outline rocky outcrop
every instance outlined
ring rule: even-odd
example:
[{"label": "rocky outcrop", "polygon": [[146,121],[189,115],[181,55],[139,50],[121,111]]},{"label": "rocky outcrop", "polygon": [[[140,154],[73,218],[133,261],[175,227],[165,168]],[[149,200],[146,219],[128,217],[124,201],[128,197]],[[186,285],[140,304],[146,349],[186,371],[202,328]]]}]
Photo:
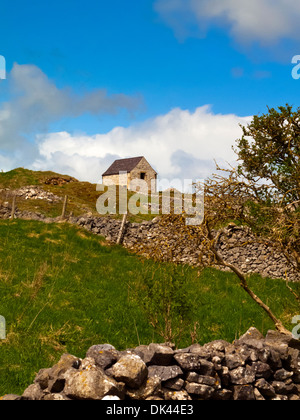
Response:
[{"label": "rocky outcrop", "polygon": [[300,400],[300,342],[289,336],[270,330],[264,338],[256,328],[250,328],[245,334],[232,344],[220,339],[204,345],[195,344],[183,349],[175,349],[171,343],[143,345],[123,351],[119,351],[109,344],[91,346],[84,359],[67,354],[63,355],[56,365],[51,368],[40,370],[36,376],[33,384],[26,389],[21,396],[7,394],[1,400],[207,400]]},{"label": "rocky outcrop", "polygon": [[74,178],[69,176],[65,177],[58,176],[54,176],[54,177],[47,178],[44,183],[47,185],[56,185],[60,186],[65,184],[75,182],[79,182],[78,180]]}]

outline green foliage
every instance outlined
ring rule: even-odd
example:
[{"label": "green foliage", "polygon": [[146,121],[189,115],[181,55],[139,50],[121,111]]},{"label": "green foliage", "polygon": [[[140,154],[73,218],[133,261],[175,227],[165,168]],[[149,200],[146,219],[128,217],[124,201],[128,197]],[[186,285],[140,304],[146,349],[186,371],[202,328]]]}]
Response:
[{"label": "green foliage", "polygon": [[300,242],[299,238],[300,220],[300,108],[295,110],[287,104],[276,109],[268,107],[268,113],[260,116],[254,116],[252,122],[246,127],[242,126],[243,132],[242,138],[238,140],[236,152],[241,162],[237,170],[237,174],[243,177],[243,181],[237,181],[235,173],[233,175],[235,183],[240,186],[239,200],[249,197],[239,212],[242,219],[257,233],[280,247],[283,253],[295,266],[296,270],[300,271]]},{"label": "green foliage", "polygon": [[[268,108],[268,113],[260,116],[254,116],[252,122],[246,127],[241,126],[243,130],[243,137],[237,141],[237,148],[236,152],[242,163],[239,166],[239,173],[244,175],[248,179],[257,181],[263,179],[269,182],[274,187],[272,192],[273,198],[281,199],[285,203],[290,203],[300,199],[300,107],[294,112],[292,106],[286,105],[285,107],[281,106],[277,110],[273,108]],[[267,194],[267,198],[271,198],[270,194]]]},{"label": "green foliage", "polygon": [[178,341],[182,336],[184,332],[191,330],[192,318],[195,311],[195,299],[193,291],[190,287],[190,271],[184,266],[176,266],[172,264],[159,264],[155,271],[145,272],[142,281],[137,289],[137,298],[141,305],[151,324],[162,338],[166,341]]}]

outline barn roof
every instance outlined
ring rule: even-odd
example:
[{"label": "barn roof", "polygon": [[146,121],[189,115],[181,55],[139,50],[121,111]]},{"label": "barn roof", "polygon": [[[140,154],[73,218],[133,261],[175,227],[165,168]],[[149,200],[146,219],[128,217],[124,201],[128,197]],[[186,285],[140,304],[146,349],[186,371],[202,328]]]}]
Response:
[{"label": "barn roof", "polygon": [[138,156],[140,157],[135,157],[115,160],[112,164],[102,175],[102,176],[106,176],[119,174],[119,172],[131,172],[143,158],[143,156]]}]

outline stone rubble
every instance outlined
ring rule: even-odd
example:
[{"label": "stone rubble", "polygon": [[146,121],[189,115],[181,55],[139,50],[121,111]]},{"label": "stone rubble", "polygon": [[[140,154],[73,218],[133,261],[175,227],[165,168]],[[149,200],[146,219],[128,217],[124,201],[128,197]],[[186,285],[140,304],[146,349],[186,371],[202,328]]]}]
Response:
[{"label": "stone rubble", "polygon": [[15,194],[17,197],[21,197],[27,200],[29,199],[34,200],[45,200],[51,203],[55,202],[59,202],[62,201],[62,198],[50,192],[46,191],[42,188],[38,186],[27,186],[11,192],[11,194]]},{"label": "stone rubble", "polygon": [[20,395],[7,394],[0,400],[300,400],[300,341],[276,331],[269,331],[265,338],[256,328],[250,328],[243,336],[231,343],[220,339],[204,345],[194,344],[184,349],[178,349],[171,343],[143,345],[123,351],[119,351],[109,344],[91,346],[84,359],[67,354],[62,355],[57,364],[50,368],[40,370],[31,385]]}]

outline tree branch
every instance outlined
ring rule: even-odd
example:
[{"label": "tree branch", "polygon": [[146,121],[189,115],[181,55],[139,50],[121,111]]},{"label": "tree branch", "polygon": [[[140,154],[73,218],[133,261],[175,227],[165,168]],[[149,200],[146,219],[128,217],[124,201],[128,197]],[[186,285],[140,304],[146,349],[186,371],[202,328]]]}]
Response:
[{"label": "tree branch", "polygon": [[214,254],[218,262],[222,265],[231,269],[237,276],[241,281],[240,285],[255,302],[264,310],[273,322],[277,330],[282,333],[289,335],[292,333],[286,329],[282,323],[273,313],[267,305],[249,288],[247,281],[246,276],[241,270],[234,265],[225,261],[215,247],[215,244],[221,233],[221,231],[214,239],[208,224],[206,220],[206,226],[208,234],[208,238],[210,241],[211,246],[211,250]]}]

